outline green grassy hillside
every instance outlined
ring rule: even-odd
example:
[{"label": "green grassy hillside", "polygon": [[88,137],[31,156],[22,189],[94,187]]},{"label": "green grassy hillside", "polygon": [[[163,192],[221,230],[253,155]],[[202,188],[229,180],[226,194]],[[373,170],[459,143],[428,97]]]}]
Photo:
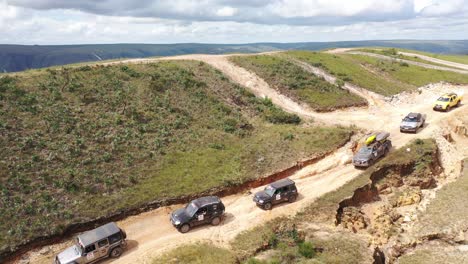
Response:
[{"label": "green grassy hillside", "polygon": [[300,67],[288,60],[280,57],[265,55],[257,55],[255,56],[239,56],[230,58],[233,62],[240,66],[252,71],[262,78],[272,87],[279,90],[283,93],[302,102],[307,103],[309,106],[318,111],[327,111],[339,108],[354,106],[362,106],[367,103],[364,99],[324,80],[324,79],[307,72]]},{"label": "green grassy hillside", "polygon": [[342,80],[359,86],[374,92],[387,96],[393,95],[401,92],[415,90],[416,88],[430,83],[443,81],[455,83],[468,83],[468,75],[446,71],[434,70],[398,62],[378,59],[363,55],[343,54],[332,54],[302,51],[290,51],[285,54],[308,63],[313,66],[319,67],[334,75]]},{"label": "green grassy hillside", "polygon": [[[390,57],[397,59],[402,59],[417,62],[433,65],[438,66],[455,69],[459,68],[448,66],[444,64],[437,63],[423,59],[420,58],[416,56],[412,56],[404,55],[397,52],[400,50],[393,48],[363,48],[357,50],[359,51],[378,54]],[[463,55],[459,55],[456,57],[463,57]]]},{"label": "green grassy hillside", "polygon": [[91,219],[158,199],[198,193],[209,189],[236,184],[289,166],[297,160],[331,150],[344,143],[350,134],[349,129],[303,126],[299,117],[279,110],[268,100],[261,100],[204,63],[180,61],[141,65],[87,66],[57,70],[32,71],[13,76],[5,75],[0,78],[0,202],[0,252],[36,237],[58,233],[70,224]]},{"label": "green grassy hillside", "polygon": [[341,54],[333,55],[335,54],[322,53],[303,51],[293,51],[285,53],[288,55],[305,62],[313,66],[321,68],[344,81],[349,82],[374,92],[386,95],[392,95],[403,91],[413,89],[410,85],[399,83],[393,80],[382,78],[382,76],[375,72],[370,71],[361,65],[349,55]]},{"label": "green grassy hillside", "polygon": [[361,64],[371,68],[388,78],[391,78],[400,82],[412,85],[414,87],[426,85],[432,83],[443,81],[452,83],[463,84],[468,84],[468,74],[464,74],[446,71],[430,69],[389,60],[382,60],[362,55],[348,55],[351,56]]}]

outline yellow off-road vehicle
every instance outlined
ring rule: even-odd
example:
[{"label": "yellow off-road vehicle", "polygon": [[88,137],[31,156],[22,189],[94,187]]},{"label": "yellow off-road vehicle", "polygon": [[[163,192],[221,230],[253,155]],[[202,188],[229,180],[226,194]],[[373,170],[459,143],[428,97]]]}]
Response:
[{"label": "yellow off-road vehicle", "polygon": [[457,95],[456,93],[450,93],[442,96],[438,98],[433,107],[434,110],[439,111],[448,111],[453,107],[460,106],[462,97]]}]

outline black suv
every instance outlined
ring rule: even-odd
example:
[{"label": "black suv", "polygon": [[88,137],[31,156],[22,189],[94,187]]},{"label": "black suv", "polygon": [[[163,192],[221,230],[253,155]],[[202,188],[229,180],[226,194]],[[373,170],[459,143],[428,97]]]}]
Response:
[{"label": "black suv", "polygon": [[297,189],[295,185],[295,182],[289,179],[284,179],[272,183],[267,186],[263,191],[257,192],[254,196],[253,201],[260,207],[266,210],[270,210],[273,205],[284,202],[284,201],[293,202],[295,201],[298,195]]},{"label": "black suv", "polygon": [[209,196],[196,199],[192,201],[185,207],[177,210],[172,213],[170,219],[173,225],[182,233],[188,232],[191,228],[199,225],[206,224],[218,225],[221,221],[225,210],[225,206],[219,198],[215,196]]}]

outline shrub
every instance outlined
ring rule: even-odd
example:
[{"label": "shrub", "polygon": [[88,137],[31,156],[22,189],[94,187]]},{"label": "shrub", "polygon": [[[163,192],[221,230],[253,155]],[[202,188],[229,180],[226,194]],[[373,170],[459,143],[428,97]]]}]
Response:
[{"label": "shrub", "polygon": [[299,246],[298,250],[299,254],[306,258],[313,258],[315,255],[315,250],[313,244],[309,242],[302,242],[304,243],[300,243]]},{"label": "shrub", "polygon": [[275,124],[299,124],[301,121],[300,117],[295,114],[291,114],[275,108],[268,114],[266,116],[267,121],[268,121]]},{"label": "shrub", "polygon": [[399,65],[403,67],[409,67],[409,64],[405,62],[400,62]]}]

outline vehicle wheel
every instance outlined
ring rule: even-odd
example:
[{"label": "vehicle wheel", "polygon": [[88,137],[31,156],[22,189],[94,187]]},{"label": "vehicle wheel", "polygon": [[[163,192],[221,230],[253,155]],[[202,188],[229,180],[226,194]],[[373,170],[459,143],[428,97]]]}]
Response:
[{"label": "vehicle wheel", "polygon": [[448,112],[450,110],[450,106],[447,106],[445,110],[445,112]]},{"label": "vehicle wheel", "polygon": [[[385,148],[384,155],[385,156],[387,156],[389,152],[389,148]],[[416,133],[416,132],[415,131],[415,133]]]},{"label": "vehicle wheel", "polygon": [[185,224],[183,225],[179,228],[180,233],[181,232],[182,233],[186,233],[190,230],[190,226],[187,224]]},{"label": "vehicle wheel", "polygon": [[110,257],[115,258],[116,258],[120,257],[123,251],[121,247],[115,247],[117,248],[112,249],[110,253]]},{"label": "vehicle wheel", "polygon": [[264,205],[264,209],[267,210],[271,210],[272,208],[272,204],[271,203],[267,203]]},{"label": "vehicle wheel", "polygon": [[222,221],[221,220],[219,217],[216,217],[212,219],[211,224],[214,226],[220,225],[218,224]]},{"label": "vehicle wheel", "polygon": [[291,203],[295,202],[295,201],[297,197],[296,195],[292,195],[288,197],[288,202]]},{"label": "vehicle wheel", "polygon": [[459,100],[456,105],[458,108],[460,106],[461,102],[461,100]]}]

